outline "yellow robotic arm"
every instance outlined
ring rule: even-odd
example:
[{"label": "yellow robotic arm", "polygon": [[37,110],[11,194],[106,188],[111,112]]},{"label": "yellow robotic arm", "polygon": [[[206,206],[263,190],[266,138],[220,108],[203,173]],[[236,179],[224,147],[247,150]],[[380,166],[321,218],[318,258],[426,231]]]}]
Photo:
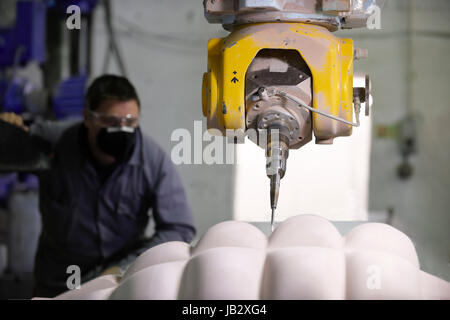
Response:
[{"label": "yellow robotic arm", "polygon": [[[289,149],[296,149],[311,141],[313,132],[317,144],[331,144],[335,137],[352,135],[352,126],[359,126],[360,103],[366,101],[369,91],[367,79],[365,88],[353,88],[353,61],[361,56],[364,51],[354,49],[352,40],[334,36],[331,31],[347,26],[363,26],[366,16],[355,8],[350,1],[314,1],[271,0],[257,1],[215,1],[205,0],[205,17],[212,23],[218,22],[231,32],[227,37],[211,39],[208,44],[208,69],[203,78],[203,113],[207,120],[208,128],[219,129],[224,135],[229,130],[253,130],[256,134],[248,136],[266,150],[267,163],[265,171],[271,182],[271,197],[272,221],[278,198],[280,182],[285,173]],[[357,122],[352,122],[354,110]]]}]

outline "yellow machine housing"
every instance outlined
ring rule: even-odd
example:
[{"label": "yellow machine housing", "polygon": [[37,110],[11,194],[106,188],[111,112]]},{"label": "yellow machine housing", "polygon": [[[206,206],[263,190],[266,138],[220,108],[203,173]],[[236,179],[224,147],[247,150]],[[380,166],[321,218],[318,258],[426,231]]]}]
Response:
[{"label": "yellow machine housing", "polygon": [[[353,117],[353,40],[334,36],[325,27],[300,23],[276,22],[274,23],[261,23],[238,26],[227,37],[210,39],[208,45],[208,71],[203,75],[202,98],[203,115],[207,118],[208,129],[215,128],[224,133],[226,129],[246,129],[245,86],[246,73],[249,65],[261,49],[288,49],[297,51],[309,67],[312,77],[312,107],[332,115],[351,121]],[[317,143],[331,143],[334,137],[351,135],[352,129],[350,125],[313,113],[313,130]]]}]

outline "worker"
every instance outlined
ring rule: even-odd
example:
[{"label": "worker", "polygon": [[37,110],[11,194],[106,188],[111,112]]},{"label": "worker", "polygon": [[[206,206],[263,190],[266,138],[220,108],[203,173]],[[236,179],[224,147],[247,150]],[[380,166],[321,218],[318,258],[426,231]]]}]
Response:
[{"label": "worker", "polygon": [[[178,241],[191,242],[195,234],[193,218],[181,181],[168,155],[150,138],[143,134],[139,127],[141,105],[136,90],[126,78],[113,75],[103,75],[93,81],[87,91],[83,114],[84,120],[68,125],[50,125],[46,123],[38,123],[26,128],[18,117],[4,114],[0,118],[23,127],[31,133],[53,140],[54,144],[51,168],[39,173],[39,203],[42,220],[42,228],[35,260],[35,282],[34,297],[53,297],[70,289],[68,280],[75,268],[79,268],[82,283],[102,274],[113,273],[123,273],[137,256],[151,247],[167,241]],[[144,236],[151,215],[154,221],[154,235],[150,238]]]}]

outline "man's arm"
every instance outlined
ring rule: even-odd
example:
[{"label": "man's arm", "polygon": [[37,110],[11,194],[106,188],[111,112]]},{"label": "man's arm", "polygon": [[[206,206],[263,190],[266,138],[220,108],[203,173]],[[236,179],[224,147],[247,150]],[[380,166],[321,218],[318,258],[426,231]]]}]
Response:
[{"label": "man's arm", "polygon": [[21,128],[32,135],[37,136],[49,142],[54,146],[59,139],[62,135],[64,131],[74,124],[81,121],[81,119],[70,119],[54,121],[50,120],[39,120],[33,123],[29,126],[26,126],[23,121],[23,119],[20,115],[10,112],[0,113],[0,120],[7,122]]},{"label": "man's arm", "polygon": [[187,200],[183,184],[179,175],[169,156],[164,153],[162,162],[157,179],[155,187],[155,197],[154,201],[153,214],[155,222],[155,232],[154,241],[161,243],[169,241],[178,241],[191,242],[196,233],[192,212]]},{"label": "man's arm", "polygon": [[39,172],[50,168],[51,162],[52,152],[56,143],[62,134],[75,121],[65,121],[60,123],[54,121],[38,122],[28,127],[24,125],[22,117],[13,113],[0,113],[0,149],[6,151],[0,153],[0,169],[9,172]]},{"label": "man's arm", "polygon": [[124,272],[129,265],[135,260],[135,258],[150,248],[159,244],[170,241],[181,241],[190,243],[194,237],[196,232],[192,213],[186,197],[185,191],[180,177],[175,168],[169,156],[164,153],[160,162],[158,173],[154,187],[154,198],[153,215],[155,223],[155,232],[152,238],[142,241],[139,246],[123,259],[115,264]]},{"label": "man's arm", "polygon": [[62,120],[54,121],[48,120],[35,122],[29,126],[29,131],[31,135],[38,136],[47,141],[51,143],[54,148],[57,142],[64,132],[67,129],[76,123],[80,122],[80,119],[69,119],[67,120]]}]

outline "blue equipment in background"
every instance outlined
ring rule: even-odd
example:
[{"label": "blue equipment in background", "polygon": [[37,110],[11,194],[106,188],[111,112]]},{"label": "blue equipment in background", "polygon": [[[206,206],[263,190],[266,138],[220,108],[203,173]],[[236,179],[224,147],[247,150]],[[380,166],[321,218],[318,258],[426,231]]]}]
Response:
[{"label": "blue equipment in background", "polygon": [[[44,0],[42,1],[18,1],[16,5],[15,24],[7,28],[0,28],[0,112],[12,112],[21,115],[28,124],[38,118],[51,119],[60,119],[81,117],[84,104],[85,89],[89,78],[90,66],[92,13],[99,0]],[[0,221],[7,221],[5,230],[0,229],[0,299],[9,298],[31,298],[33,260],[40,229],[40,219],[38,207],[37,177],[27,173],[0,173]],[[64,22],[69,16],[66,9],[71,5],[78,5],[82,16],[81,30],[68,30]],[[31,63],[37,65],[36,69],[43,79],[41,87],[32,92],[34,79],[19,71]],[[33,107],[30,103],[36,103],[35,95],[43,97],[42,108]],[[5,246],[8,252],[6,264],[3,258]],[[63,51],[68,52],[69,57],[59,54]],[[4,264],[7,272],[2,273]]]}]

